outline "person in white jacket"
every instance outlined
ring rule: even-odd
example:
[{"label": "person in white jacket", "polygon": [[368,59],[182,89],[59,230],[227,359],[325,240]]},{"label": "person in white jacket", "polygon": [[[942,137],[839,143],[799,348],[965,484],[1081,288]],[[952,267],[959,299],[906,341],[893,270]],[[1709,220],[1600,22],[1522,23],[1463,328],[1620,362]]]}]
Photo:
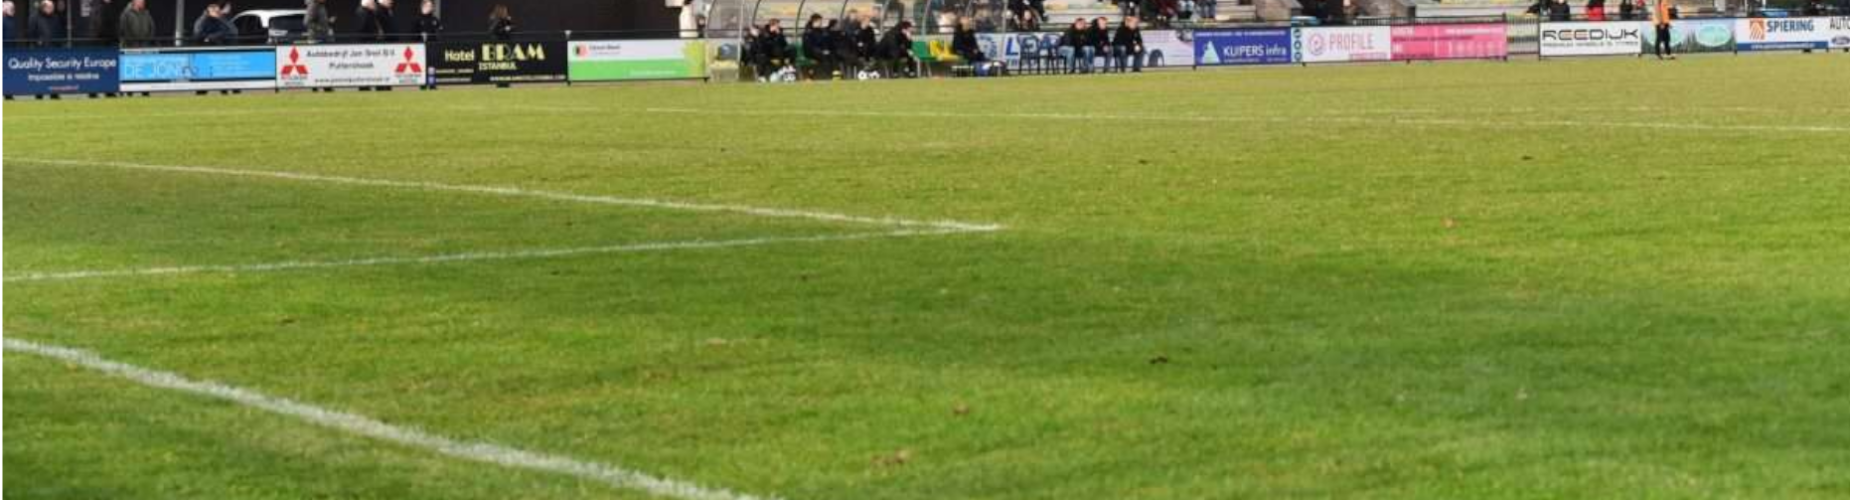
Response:
[{"label": "person in white jacket", "polygon": [[682,4],[680,8],[679,22],[680,38],[700,38],[698,21],[699,15],[699,9],[697,4],[697,0],[680,0]]}]

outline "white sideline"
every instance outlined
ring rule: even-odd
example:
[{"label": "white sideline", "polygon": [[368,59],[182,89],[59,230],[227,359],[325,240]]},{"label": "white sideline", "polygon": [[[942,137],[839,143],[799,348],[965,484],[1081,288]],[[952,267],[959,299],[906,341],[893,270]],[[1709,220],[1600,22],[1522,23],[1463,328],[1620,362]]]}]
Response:
[{"label": "white sideline", "polygon": [[249,273],[333,268],[444,263],[475,261],[554,258],[598,254],[727,248],[792,243],[809,243],[955,234],[974,232],[960,229],[935,229],[931,230],[903,230],[884,232],[813,236],[752,238],[728,240],[645,243],[591,247],[562,248],[491,252],[471,252],[409,257],[379,257],[330,261],[295,261],[234,265],[208,265],[106,270],[91,270],[56,272],[33,272],[12,274],[5,277],[4,282],[62,281],[103,278],[211,273]]},{"label": "white sideline", "polygon": [[175,373],[153,370],[106,359],[90,351],[44,344],[13,338],[4,338],[5,350],[51,358],[152,387],[173,390],[227,401],[272,413],[296,418],[314,425],[430,451],[446,456],[514,468],[568,475],[617,487],[686,500],[773,500],[777,497],[762,497],[713,488],[602,463],[585,461],[478,441],[463,441],[428,433],[414,428],[395,426],[366,416],[334,410],[216,382],[191,380]]},{"label": "white sideline", "polygon": [[896,218],[859,216],[825,212],[737,205],[705,204],[641,198],[630,198],[535,190],[513,187],[448,184],[429,182],[335,176],[290,172],[190,166],[153,165],[122,162],[55,159],[9,158],[4,161],[69,166],[104,167],[138,170],[267,178],[299,181],[437,191],[461,192],[499,196],[532,198],[571,202],[705,212],[724,212],[776,218],[796,218],[836,222],[922,228],[946,229],[969,232],[995,231],[1005,229],[1002,225],[952,221],[926,221]]},{"label": "white sideline", "polygon": [[1850,127],[1791,125],[1715,125],[1687,123],[1579,121],[1551,119],[1511,121],[1428,118],[1376,118],[1364,116],[1251,116],[1234,115],[1222,116],[1180,115],[1165,116],[1101,113],[992,113],[968,112],[800,110],[721,110],[686,108],[646,108],[644,112],[666,114],[694,114],[728,116],[800,116],[833,117],[1030,119],[1089,121],[1098,120],[1174,122],[1235,123],[1278,123],[1282,124],[1327,123],[1527,128],[1584,127],[1715,131],[1837,133],[1850,132]]}]

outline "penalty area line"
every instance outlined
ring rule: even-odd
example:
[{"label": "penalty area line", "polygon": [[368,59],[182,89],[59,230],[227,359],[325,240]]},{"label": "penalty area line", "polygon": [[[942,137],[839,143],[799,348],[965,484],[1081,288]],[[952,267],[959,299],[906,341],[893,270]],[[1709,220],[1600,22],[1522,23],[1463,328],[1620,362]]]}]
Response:
[{"label": "penalty area line", "polygon": [[837,242],[872,239],[929,236],[984,232],[965,229],[930,229],[813,236],[769,237],[727,240],[701,240],[613,245],[605,246],[460,253],[401,257],[380,257],[325,261],[294,261],[231,265],[203,265],[126,269],[12,273],[4,278],[4,282],[34,282],[213,273],[252,273],[377,266],[434,264],[480,261],[557,258],[587,255],[729,248],[799,243]]},{"label": "penalty area line", "polygon": [[146,386],[177,391],[226,401],[275,414],[294,418],[317,426],[425,450],[450,457],[506,467],[573,476],[619,488],[686,500],[774,500],[778,497],[761,497],[659,476],[604,463],[586,461],[479,441],[465,441],[429,433],[415,428],[392,425],[366,416],[340,411],[216,382],[190,379],[175,373],[145,368],[111,360],[89,351],[39,343],[10,337],[4,339],[5,351],[34,355],[76,365]]}]

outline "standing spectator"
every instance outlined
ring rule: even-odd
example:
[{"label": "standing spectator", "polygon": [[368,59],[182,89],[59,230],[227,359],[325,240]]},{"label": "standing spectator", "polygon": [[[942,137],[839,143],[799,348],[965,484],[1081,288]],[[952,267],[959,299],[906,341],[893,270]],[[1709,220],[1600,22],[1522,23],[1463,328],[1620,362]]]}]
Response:
[{"label": "standing spectator", "polygon": [[235,43],[237,33],[226,18],[222,7],[216,3],[208,3],[204,14],[195,22],[195,37],[199,43],[209,45],[218,45]]},{"label": "standing spectator", "polygon": [[306,35],[309,39],[319,43],[326,43],[332,41],[334,34],[333,23],[326,4],[326,0],[306,0],[305,26],[307,31]]},{"label": "standing spectator", "polygon": [[1209,22],[1218,21],[1218,0],[1197,0],[1198,15],[1201,22]]},{"label": "standing spectator", "polygon": [[1672,0],[1657,0],[1654,20],[1656,39],[1654,46],[1654,53],[1659,60],[1663,60],[1668,55],[1669,59],[1676,60],[1675,55],[1672,51],[1671,34],[1672,10],[1671,6]]},{"label": "standing spectator", "polygon": [[988,61],[987,55],[982,51],[976,33],[974,20],[968,17],[963,17],[959,21],[953,37],[951,48],[952,52],[967,62],[973,64],[982,63]]},{"label": "standing spectator", "polygon": [[39,46],[50,46],[63,37],[63,26],[58,21],[57,6],[53,0],[41,0],[38,7],[29,18],[27,38]]},{"label": "standing spectator", "polygon": [[420,8],[420,15],[416,25],[417,32],[425,39],[434,41],[443,30],[441,19],[437,16],[434,0],[422,0]]},{"label": "standing spectator", "polygon": [[393,40],[400,31],[400,25],[396,22],[394,0],[376,0],[377,6],[375,13],[375,18],[378,24],[382,35],[381,40]]},{"label": "standing spectator", "polygon": [[154,19],[147,10],[146,0],[133,0],[130,4],[121,14],[117,23],[120,38],[126,46],[135,47],[150,45],[155,33]]},{"label": "standing spectator", "polygon": [[1587,21],[1606,21],[1605,8],[1605,0],[1588,0],[1585,9],[1585,14]]},{"label": "standing spectator", "polygon": [[1566,2],[1566,0],[1553,0],[1549,8],[1549,20],[1557,22],[1564,22],[1572,20],[1571,9]]},{"label": "standing spectator", "polygon": [[680,0],[680,11],[678,20],[679,34],[679,38],[700,38],[700,33],[698,20],[699,14],[695,0]]},{"label": "standing spectator", "polygon": [[15,17],[15,4],[12,0],[7,0],[0,4],[0,9],[4,9],[4,25],[0,25],[0,40],[11,41],[14,37],[15,25],[17,21]]},{"label": "standing spectator", "polygon": [[359,39],[366,41],[377,41],[383,36],[383,30],[379,22],[378,7],[376,0],[361,0],[355,12],[355,33],[359,35]]},{"label": "standing spectator", "polygon": [[104,45],[117,45],[119,38],[119,12],[116,8],[117,4],[112,0],[91,0],[88,4],[90,14],[89,21],[89,37],[97,40]]},{"label": "standing spectator", "polygon": [[504,4],[497,4],[492,11],[489,21],[489,30],[495,39],[502,40],[511,40],[515,33],[517,28],[516,20],[511,16],[508,7]]},{"label": "standing spectator", "polygon": [[1088,65],[1091,67],[1098,68],[1102,71],[1110,71],[1112,62],[1112,49],[1108,19],[1104,17],[1098,17],[1092,21],[1090,28],[1087,33],[1087,40],[1097,58],[1103,61],[1102,65]]},{"label": "standing spectator", "polygon": [[1126,66],[1127,58],[1132,72],[1141,72],[1145,50],[1140,28],[1140,20],[1136,17],[1128,17],[1122,22],[1113,39],[1113,48],[1119,72],[1123,72]]},{"label": "standing spectator", "polygon": [[1629,0],[1619,0],[1619,12],[1620,20],[1625,21],[1632,21],[1636,19],[1636,16],[1633,2]]}]

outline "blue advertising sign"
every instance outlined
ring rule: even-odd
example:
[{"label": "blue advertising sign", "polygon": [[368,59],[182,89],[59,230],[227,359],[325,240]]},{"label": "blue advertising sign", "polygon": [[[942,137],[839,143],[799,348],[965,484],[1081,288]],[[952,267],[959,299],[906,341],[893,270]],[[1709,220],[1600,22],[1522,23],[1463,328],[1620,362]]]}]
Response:
[{"label": "blue advertising sign", "polygon": [[1287,64],[1293,62],[1291,28],[1276,28],[1272,29],[1248,29],[1221,31],[1196,30],[1194,44],[1197,64],[1205,66],[1225,65]]},{"label": "blue advertising sign", "polygon": [[119,91],[118,69],[120,52],[116,49],[94,48],[52,49],[10,48],[5,49],[4,89],[5,95],[39,95],[60,94],[115,93]]},{"label": "blue advertising sign", "polygon": [[121,57],[121,77],[123,91],[132,92],[179,90],[274,89],[276,61],[274,49],[255,50],[241,49],[221,50],[199,49],[152,49],[125,51]]}]

